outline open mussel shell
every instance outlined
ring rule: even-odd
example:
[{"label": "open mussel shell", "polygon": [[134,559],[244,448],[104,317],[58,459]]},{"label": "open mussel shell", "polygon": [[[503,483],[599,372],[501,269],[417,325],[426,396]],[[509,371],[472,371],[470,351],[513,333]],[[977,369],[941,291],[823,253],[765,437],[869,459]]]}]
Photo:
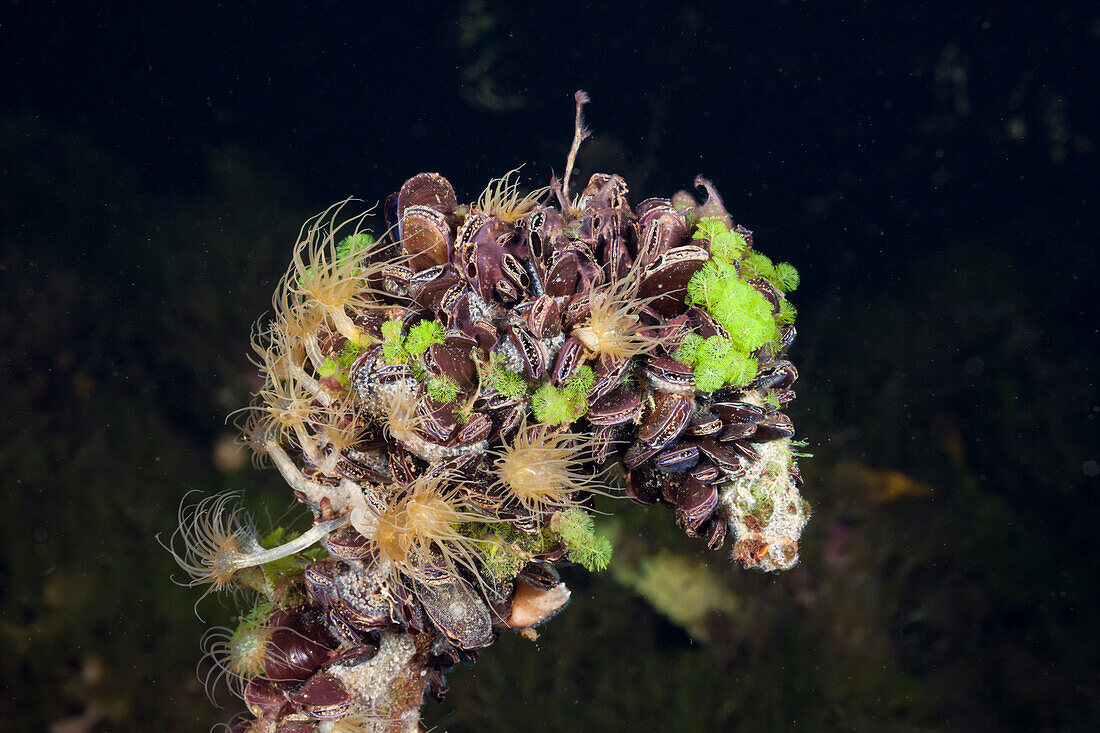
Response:
[{"label": "open mussel shell", "polygon": [[544,590],[548,590],[560,583],[560,577],[557,571],[551,563],[546,561],[533,561],[526,564],[517,577],[517,579],[530,586]]},{"label": "open mussel shell", "polygon": [[643,420],[638,432],[638,440],[652,448],[662,448],[675,440],[688,425],[695,408],[693,396],[667,392],[659,392],[655,395],[653,407]]},{"label": "open mussel shell", "polygon": [[759,443],[793,437],[795,433],[793,425],[789,417],[782,413],[774,413],[756,425],[751,441]]},{"label": "open mussel shell", "polygon": [[699,462],[700,452],[698,446],[691,443],[687,443],[669,447],[660,453],[654,463],[660,470],[673,473],[680,473],[690,470]]},{"label": "open mussel shell", "polygon": [[333,608],[343,620],[357,630],[363,632],[384,628],[392,623],[390,602],[387,593],[386,578],[376,566],[360,563],[356,563],[349,566],[347,571],[336,576],[335,580],[338,602],[334,604]]},{"label": "open mussel shell", "polygon": [[444,216],[434,209],[422,206],[413,206],[405,210],[401,217],[399,231],[403,251],[409,258],[409,266],[414,271],[421,271],[446,263],[450,257],[451,237],[448,224]]}]

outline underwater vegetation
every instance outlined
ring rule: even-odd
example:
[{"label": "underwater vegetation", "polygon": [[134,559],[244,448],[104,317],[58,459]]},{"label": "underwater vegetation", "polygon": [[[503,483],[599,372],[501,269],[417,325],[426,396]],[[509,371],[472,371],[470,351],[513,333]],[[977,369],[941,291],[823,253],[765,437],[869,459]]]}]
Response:
[{"label": "underwater vegetation", "polygon": [[630,206],[626,181],[614,174],[594,174],[579,195],[570,197],[569,181],[577,149],[586,136],[580,112],[587,98],[578,92],[575,135],[563,180],[521,196],[515,171],[491,182],[473,204],[460,204],[451,183],[435,172],[412,176],[384,204],[385,230],[376,236],[348,200],[307,221],[272,300],[274,316],[257,326],[251,343],[262,384],[237,421],[257,465],[273,465],[315,519],[307,531],[260,533],[234,494],[213,495],[180,509],[179,528],[167,545],[193,588],[236,592],[243,605],[237,629],[212,629],[203,643],[211,663],[208,684],[225,678],[252,714],[232,731],[417,730],[425,693],[441,699],[447,690],[445,672],[460,662],[471,662],[505,630],[530,638],[571,600],[557,567],[571,562],[597,572],[611,563],[612,542],[596,531],[591,505],[595,496],[625,496],[642,505],[664,504],[682,530],[715,551],[731,543],[733,561],[768,572],[793,567],[810,508],[800,494],[799,445],[784,407],[794,400],[795,367],[783,357],[794,338],[794,309],[785,296],[799,285],[796,268],[755,251],[752,231],[735,224],[710,182],[699,178],[703,202],[684,192]]}]

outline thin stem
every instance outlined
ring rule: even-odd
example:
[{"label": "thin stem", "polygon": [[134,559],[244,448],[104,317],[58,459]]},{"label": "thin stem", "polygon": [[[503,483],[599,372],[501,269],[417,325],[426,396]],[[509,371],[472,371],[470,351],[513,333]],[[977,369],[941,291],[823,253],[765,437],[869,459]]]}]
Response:
[{"label": "thin stem", "polygon": [[[337,527],[348,522],[344,516],[316,524],[312,528],[295,539],[274,548],[242,556],[241,567],[251,567],[265,564],[301,552],[321,540]],[[247,564],[243,564],[246,560]]]},{"label": "thin stem", "polygon": [[582,90],[576,90],[575,95],[576,108],[575,123],[575,134],[568,157],[565,171],[562,192],[565,201],[569,203],[569,188],[572,171],[577,153],[582,142],[590,135],[590,131],[584,128],[582,113],[583,106],[590,101],[588,94]]},{"label": "thin stem", "polygon": [[298,491],[308,496],[321,487],[306,479],[275,438],[269,436],[264,439],[264,449],[282,475],[284,479],[293,490]]},{"label": "thin stem", "polygon": [[316,335],[304,337],[302,341],[305,348],[307,355],[315,370],[319,369],[325,358],[318,345]]},{"label": "thin stem", "polygon": [[307,374],[303,368],[296,364],[290,364],[289,369],[291,376],[303,386],[325,407],[329,407],[333,404],[331,395],[321,387],[319,381]]},{"label": "thin stem", "polygon": [[349,340],[356,342],[360,340],[361,334],[359,329],[345,312],[342,306],[327,306],[326,309],[334,324],[338,331]]}]

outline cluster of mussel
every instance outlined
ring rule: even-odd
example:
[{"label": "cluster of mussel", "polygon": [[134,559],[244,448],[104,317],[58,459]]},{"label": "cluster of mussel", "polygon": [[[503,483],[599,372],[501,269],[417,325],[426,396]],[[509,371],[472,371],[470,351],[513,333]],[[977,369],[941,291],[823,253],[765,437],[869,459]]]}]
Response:
[{"label": "cluster of mussel", "polygon": [[[383,670],[415,663],[424,671],[410,696],[445,692],[443,671],[460,660],[472,660],[504,628],[528,633],[563,607],[570,597],[554,566],[569,561],[601,567],[590,546],[562,527],[590,504],[591,494],[612,490],[609,466],[625,467],[625,495],[642,504],[668,505],[682,529],[718,550],[733,531],[735,559],[747,566],[778,570],[796,563],[798,537],[809,513],[801,498],[792,423],[781,410],[794,396],[795,369],[783,356],[794,337],[792,310],[784,297],[792,278],[759,256],[750,268],[753,233],[734,224],[708,181],[702,204],[686,193],[629,206],[625,181],[617,175],[596,174],[575,200],[556,185],[521,198],[509,177],[492,183],[476,204],[461,205],[447,179],[424,172],[408,180],[384,205],[387,233],[376,241],[311,230],[276,298],[276,318],[261,349],[263,371],[294,384],[264,391],[250,427],[252,445],[271,458],[327,531],[321,541],[327,556],[298,557],[299,571],[272,598],[278,609],[266,624],[268,650],[243,689],[253,719],[235,730],[316,731],[319,721],[356,718],[382,729],[387,711],[363,696]],[[737,280],[766,322],[718,310],[723,304],[699,290],[708,265],[711,277]],[[731,323],[766,332],[759,338],[730,333]],[[726,264],[715,270],[719,237]],[[728,355],[731,342],[743,346],[736,359]]]}]

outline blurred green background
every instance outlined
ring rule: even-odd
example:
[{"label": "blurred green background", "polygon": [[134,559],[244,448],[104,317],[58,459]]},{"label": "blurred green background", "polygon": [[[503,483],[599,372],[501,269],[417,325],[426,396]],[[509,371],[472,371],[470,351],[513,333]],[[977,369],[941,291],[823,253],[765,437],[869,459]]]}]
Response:
[{"label": "blurred green background", "polygon": [[0,331],[5,345],[0,562],[0,731],[197,731],[231,718],[240,706],[222,689],[213,708],[196,676],[202,630],[231,620],[233,607],[208,599],[194,616],[195,593],[172,584],[173,563],[154,538],[171,531],[184,493],[243,489],[261,524],[300,515],[275,473],[253,471],[223,421],[257,386],[246,354],[250,324],[263,314],[302,220],[348,194],[379,201],[419,170],[439,170],[471,201],[487,179],[521,163],[533,187],[562,169],[572,130],[572,90],[582,86],[593,95],[580,175],[613,170],[628,178],[632,201],[676,192],[701,172],[715,181],[735,219],[753,229],[762,251],[800,267],[795,424],[815,456],[801,466],[813,511],[797,569],[777,576],[743,572],[674,529],[671,513],[616,502],[603,528],[618,538],[611,570],[596,576],[567,572],[575,600],[533,643],[508,635],[450,678],[450,696],[425,708],[425,723],[445,731],[788,730],[1087,730],[1100,713],[1097,629],[1098,574],[1097,205],[1095,77],[1100,15],[1075,4],[966,2],[946,11],[923,5],[765,3],[702,9],[686,4],[529,7],[473,0],[441,7],[113,12],[13,3],[0,27],[5,81],[0,114]]}]

